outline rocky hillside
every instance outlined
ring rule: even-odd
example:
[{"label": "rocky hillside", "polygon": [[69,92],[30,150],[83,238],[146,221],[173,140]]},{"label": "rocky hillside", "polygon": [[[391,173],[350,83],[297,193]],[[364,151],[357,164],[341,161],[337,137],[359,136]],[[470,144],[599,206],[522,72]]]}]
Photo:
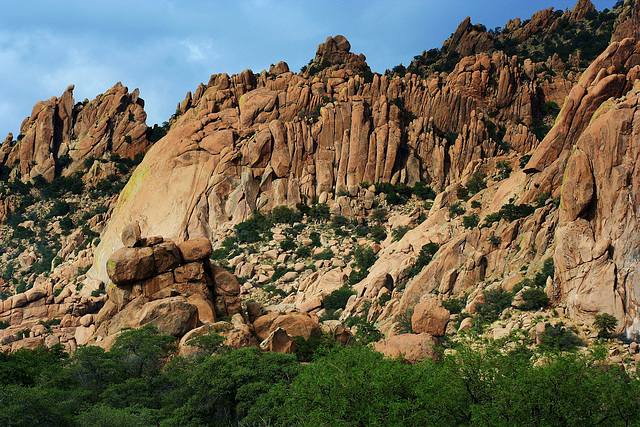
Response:
[{"label": "rocky hillside", "polygon": [[[540,11],[527,21],[514,20],[490,34],[466,20],[437,53],[426,53],[409,67],[381,75],[371,72],[363,54],[354,54],[344,36],[329,37],[299,74],[282,61],[259,73],[217,74],[186,97],[164,129],[146,127],[142,100],[119,84],[93,101],[74,105],[70,89],[61,97],[37,104],[16,142],[10,136],[0,148],[4,196],[0,211],[8,222],[3,233],[6,295],[0,318],[8,324],[3,340],[17,349],[26,333],[37,346],[49,335],[34,330],[40,320],[47,322],[70,316],[52,335],[69,345],[112,342],[121,328],[153,323],[175,336],[222,331],[231,346],[260,345],[264,348],[294,351],[295,336],[314,337],[323,329],[346,342],[354,334],[389,355],[401,353],[413,361],[432,355],[432,348],[471,329],[498,339],[522,332],[539,343],[546,328],[574,328],[584,340],[598,338],[598,319],[613,317],[616,325],[605,330],[633,338],[640,332],[635,266],[637,114],[640,85],[640,42],[633,37],[640,5],[629,0],[610,11],[597,12],[588,0],[580,0],[571,12]],[[48,247],[61,261],[37,254],[51,227],[37,220],[40,213],[69,222],[70,238],[54,237]],[[77,179],[82,187],[75,193],[56,189],[67,205],[65,214],[42,194]],[[116,198],[101,197],[96,191],[106,182],[129,179]],[[191,242],[211,242],[204,256],[190,259],[181,248]],[[56,275],[56,263],[92,268],[85,274]],[[617,341],[611,350],[626,349],[629,363],[637,348]],[[145,157],[130,175],[131,158],[145,153]],[[568,40],[574,41],[563,54],[551,53]],[[95,209],[86,214],[68,209],[70,205]],[[583,47],[597,48],[605,40],[597,55]],[[46,271],[32,270],[40,262]]]}]

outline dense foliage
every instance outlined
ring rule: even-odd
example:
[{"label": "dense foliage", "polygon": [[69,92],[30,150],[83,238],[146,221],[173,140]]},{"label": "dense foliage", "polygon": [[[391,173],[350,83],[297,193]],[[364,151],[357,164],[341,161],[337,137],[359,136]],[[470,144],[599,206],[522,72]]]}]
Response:
[{"label": "dense foliage", "polygon": [[[536,354],[523,346],[506,353],[491,345],[480,351],[463,345],[438,361],[428,361],[411,366],[384,357],[361,343],[348,347],[301,343],[306,364],[301,364],[298,357],[246,348],[188,360],[175,356],[174,338],[160,334],[151,326],[141,330],[124,332],[109,353],[97,347],[81,348],[69,357],[59,349],[27,351],[2,356],[0,383],[0,424],[8,426],[107,426],[111,425],[138,426],[156,425],[167,426],[357,425],[390,426],[472,425],[477,426],[516,425],[633,425],[640,416],[640,381],[614,366],[601,365],[595,353],[587,355],[548,353]],[[566,345],[566,338],[559,328],[548,341]]]}]

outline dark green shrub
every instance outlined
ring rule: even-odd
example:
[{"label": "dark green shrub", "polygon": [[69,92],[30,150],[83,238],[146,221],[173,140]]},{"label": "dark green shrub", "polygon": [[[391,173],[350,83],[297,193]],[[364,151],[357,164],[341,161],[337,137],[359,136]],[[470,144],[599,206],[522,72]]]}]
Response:
[{"label": "dark green shrub", "polygon": [[478,172],[474,172],[468,180],[466,184],[469,194],[473,195],[479,192],[483,189],[487,188],[486,180],[486,175],[482,173]]},{"label": "dark green shrub", "polygon": [[307,258],[311,256],[311,247],[309,246],[301,246],[296,250],[295,254],[299,257],[303,258]]},{"label": "dark green shrub", "polygon": [[402,225],[404,226],[399,226],[393,229],[392,232],[393,241],[397,241],[401,240],[404,235],[412,228],[408,225]]},{"label": "dark green shrub", "polygon": [[473,200],[470,205],[472,209],[478,209],[482,207],[482,204],[477,200]]},{"label": "dark green shrub", "polygon": [[273,224],[283,224],[281,223],[293,224],[294,222],[301,221],[302,217],[299,212],[286,206],[278,206],[273,208],[269,216]]},{"label": "dark green shrub", "polygon": [[370,228],[372,229],[371,230],[370,235],[373,240],[378,242],[383,240],[387,238],[386,228],[381,224],[377,224]]},{"label": "dark green shrub", "polygon": [[321,245],[320,236],[318,232],[314,231],[310,233],[309,237],[312,242],[311,247],[320,247]]},{"label": "dark green shrub", "polygon": [[479,304],[476,308],[476,312],[479,318],[484,322],[491,323],[499,318],[502,312],[512,304],[513,294],[504,290],[502,287],[490,290],[485,290],[484,295],[485,302],[483,304]]},{"label": "dark green shrub", "polygon": [[345,308],[349,298],[356,293],[354,290],[347,286],[343,286],[325,297],[322,302],[322,306],[326,309],[333,310],[343,309]]},{"label": "dark green shrub", "polygon": [[500,236],[494,235],[492,236],[491,236],[487,239],[492,245],[497,246],[500,244],[501,240]]},{"label": "dark green shrub", "polygon": [[414,309],[407,309],[398,315],[396,319],[395,331],[400,334],[409,333],[413,333],[412,324],[412,317],[414,313]]},{"label": "dark green shrub", "polygon": [[545,326],[545,331],[540,334],[540,348],[544,350],[561,351],[574,351],[576,348],[584,345],[583,341],[575,334],[574,328],[565,328],[563,324],[559,323],[554,326],[547,322]]},{"label": "dark green shrub", "polygon": [[531,288],[523,291],[521,295],[525,302],[517,307],[521,310],[536,310],[541,309],[547,306],[549,302],[549,300],[546,294],[543,289],[537,288]]},{"label": "dark green shrub", "polygon": [[370,234],[371,230],[371,228],[365,225],[360,225],[356,227],[354,231],[355,231],[356,236],[360,237],[364,237]]},{"label": "dark green shrub", "polygon": [[329,220],[331,216],[330,211],[328,205],[322,203],[318,203],[310,208],[309,217],[317,221],[325,222]]},{"label": "dark green shrub", "polygon": [[378,302],[379,302],[380,306],[384,307],[391,299],[391,294],[389,293],[385,293],[381,295]]},{"label": "dark green shrub", "polygon": [[461,202],[456,202],[448,207],[449,212],[452,218],[460,215],[464,214],[466,210],[465,209]]},{"label": "dark green shrub", "polygon": [[619,321],[612,315],[607,313],[605,313],[595,315],[594,326],[599,329],[598,333],[598,337],[603,338],[611,338],[614,331]]},{"label": "dark green shrub", "polygon": [[500,216],[508,221],[512,221],[529,216],[536,210],[532,205],[524,204],[516,205],[512,203],[509,203],[502,206],[499,212]]},{"label": "dark green shrub", "polygon": [[296,249],[296,245],[295,241],[292,238],[288,237],[286,238],[280,242],[280,248],[284,251],[290,251]]},{"label": "dark green shrub", "polygon": [[512,171],[512,169],[509,163],[505,161],[498,161],[496,165],[498,170],[498,179],[503,180],[509,177]]},{"label": "dark green shrub", "polygon": [[476,213],[472,213],[463,217],[463,226],[468,229],[477,227],[479,223],[479,217]]},{"label": "dark green shrub", "polygon": [[348,327],[353,327],[357,328],[355,336],[356,340],[365,344],[367,344],[378,341],[382,338],[382,334],[375,326],[372,322],[367,321],[364,316],[352,316],[345,321],[345,325]]},{"label": "dark green shrub", "polygon": [[334,258],[335,256],[333,252],[330,248],[326,248],[326,249],[319,253],[314,256],[314,259],[319,260],[330,260]]},{"label": "dark green shrub", "polygon": [[349,219],[341,215],[334,215],[331,220],[330,226],[335,229],[343,227],[349,225],[350,223]]},{"label": "dark green shrub", "polygon": [[468,189],[464,186],[463,187],[462,185],[457,188],[456,193],[457,198],[460,200],[466,201],[470,198]]},{"label": "dark green shrub", "polygon": [[420,251],[416,259],[414,266],[407,270],[408,277],[412,277],[418,274],[424,267],[430,263],[433,257],[440,247],[437,243],[429,242],[421,247]]},{"label": "dark green shrub", "polygon": [[425,182],[419,181],[415,183],[412,189],[412,193],[417,197],[422,200],[431,200],[435,199],[436,195],[435,191],[429,186]]},{"label": "dark green shrub", "polygon": [[519,163],[521,168],[524,168],[531,158],[532,156],[528,154],[527,154],[520,156]]},{"label": "dark green shrub", "polygon": [[451,314],[457,314],[461,312],[466,306],[467,295],[460,298],[451,298],[442,301],[443,307],[447,309]]},{"label": "dark green shrub", "polygon": [[386,220],[387,214],[388,216],[388,212],[386,209],[382,208],[377,208],[372,211],[371,216],[371,220],[380,223]]}]

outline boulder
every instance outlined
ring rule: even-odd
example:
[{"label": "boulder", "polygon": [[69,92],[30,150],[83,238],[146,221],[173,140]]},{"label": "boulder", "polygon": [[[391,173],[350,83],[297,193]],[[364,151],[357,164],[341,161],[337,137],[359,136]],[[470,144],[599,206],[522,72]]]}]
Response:
[{"label": "boulder", "polygon": [[305,313],[294,312],[285,314],[272,312],[262,316],[258,317],[254,323],[254,328],[256,336],[261,340],[265,340],[270,334],[278,328],[282,328],[292,337],[300,336],[305,339],[314,338],[320,338],[322,333],[316,316]]},{"label": "boulder", "polygon": [[203,237],[189,240],[178,244],[178,246],[184,262],[187,263],[200,260],[207,258],[211,255],[212,251],[212,247],[211,243],[208,239]]},{"label": "boulder", "polygon": [[412,328],[414,332],[419,334],[423,333],[439,337],[445,334],[447,324],[450,318],[450,312],[442,306],[442,301],[432,294],[427,294],[422,297],[416,306],[412,318]]},{"label": "boulder", "polygon": [[440,345],[440,341],[437,338],[427,334],[400,334],[374,344],[374,349],[388,357],[393,358],[401,357],[409,363],[418,363],[428,359],[437,360],[439,356],[437,349]]},{"label": "boulder", "polygon": [[155,325],[161,333],[172,335],[178,337],[182,336],[188,331],[196,326],[198,318],[198,310],[196,306],[188,302],[182,297],[174,297],[150,302],[144,305],[136,317],[136,327],[140,327],[150,323]]},{"label": "boulder", "polygon": [[140,227],[137,221],[134,221],[129,223],[123,228],[121,236],[121,240],[125,247],[132,248],[141,245],[142,240]]},{"label": "boulder", "polygon": [[290,337],[284,329],[278,327],[273,331],[260,343],[260,347],[262,350],[282,353],[291,354],[295,353],[296,348],[296,344],[294,340]]},{"label": "boulder", "polygon": [[175,279],[176,283],[183,283],[193,281],[199,281],[203,279],[205,274],[203,266],[201,262],[191,262],[178,267],[173,272]]},{"label": "boulder", "polygon": [[236,277],[231,273],[227,270],[221,267],[217,266],[212,266],[213,274],[214,290],[216,295],[229,296],[235,296],[239,295],[240,291],[240,286],[238,281]]},{"label": "boulder", "polygon": [[127,284],[152,277],[156,274],[154,255],[153,249],[148,247],[138,248],[130,248],[126,247],[116,250],[110,257],[106,264],[109,277],[116,285]]},{"label": "boulder", "polygon": [[152,247],[155,264],[157,273],[162,273],[170,271],[180,265],[181,255],[177,245],[173,241],[167,240]]}]

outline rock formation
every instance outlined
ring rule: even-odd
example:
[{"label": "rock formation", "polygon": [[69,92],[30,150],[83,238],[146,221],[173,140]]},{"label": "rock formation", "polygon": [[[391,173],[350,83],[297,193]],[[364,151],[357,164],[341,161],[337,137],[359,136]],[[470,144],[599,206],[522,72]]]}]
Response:
[{"label": "rock formation", "polygon": [[144,110],[144,102],[140,97],[137,89],[131,94],[120,82],[94,100],[75,104],[73,97],[73,85],[69,86],[61,97],[39,102],[34,107],[30,117],[23,121],[17,141],[7,140],[0,146],[0,164],[15,171],[11,176],[23,180],[31,180],[40,174],[49,182],[62,173],[69,174],[78,169],[84,160],[91,157],[100,158],[106,153],[115,153],[123,157],[133,158],[137,154],[144,154],[151,144],[147,138],[146,114]]}]

